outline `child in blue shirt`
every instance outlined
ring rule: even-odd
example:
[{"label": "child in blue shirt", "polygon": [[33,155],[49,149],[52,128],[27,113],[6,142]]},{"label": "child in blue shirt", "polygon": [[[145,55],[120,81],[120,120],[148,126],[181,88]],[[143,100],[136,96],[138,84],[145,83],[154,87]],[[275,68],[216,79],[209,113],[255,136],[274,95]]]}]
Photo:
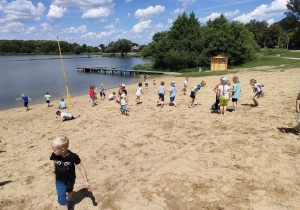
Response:
[{"label": "child in blue shirt", "polygon": [[101,99],[103,95],[105,100],[105,94],[104,90],[107,90],[103,88],[105,87],[103,86],[105,85],[101,84],[100,89],[100,95]]},{"label": "child in blue shirt", "polygon": [[177,91],[180,95],[181,94],[178,90],[176,86],[175,88],[175,82],[173,81],[172,80],[171,85],[172,86],[169,91],[170,93],[170,106],[175,106],[176,108],[176,104],[174,100],[175,100],[176,93]]},{"label": "child in blue shirt", "polygon": [[203,80],[201,83],[195,86],[192,90],[190,95],[191,101],[189,107],[190,108],[192,108],[194,105],[195,98],[197,93],[200,89],[200,88],[205,86],[206,84],[205,80],[204,82]]},{"label": "child in blue shirt", "polygon": [[241,91],[241,85],[237,76],[234,75],[233,78],[234,86],[233,84],[233,89],[231,90],[232,94],[233,110],[234,113],[238,112],[237,111],[237,102],[239,98]]},{"label": "child in blue shirt", "polygon": [[24,103],[24,107],[27,108],[24,110],[28,111],[29,109],[28,104],[28,100],[32,101],[29,97],[24,95],[23,93],[21,96],[22,97],[15,100],[19,100],[23,99]]},{"label": "child in blue shirt", "polygon": [[65,109],[66,107],[66,103],[64,102],[64,98],[61,98],[61,103],[60,101],[59,109]]}]

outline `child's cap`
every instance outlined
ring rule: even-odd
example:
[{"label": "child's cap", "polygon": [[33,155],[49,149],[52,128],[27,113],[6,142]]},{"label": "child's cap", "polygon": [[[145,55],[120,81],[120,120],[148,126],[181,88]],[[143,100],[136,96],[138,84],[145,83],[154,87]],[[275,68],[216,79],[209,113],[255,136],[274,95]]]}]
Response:
[{"label": "child's cap", "polygon": [[175,85],[175,82],[173,81],[172,80],[171,85]]},{"label": "child's cap", "polygon": [[125,87],[125,84],[123,83],[119,86],[121,87]]},{"label": "child's cap", "polygon": [[225,78],[224,76],[222,79],[222,82],[226,82],[227,80],[226,76]]},{"label": "child's cap", "polygon": [[101,86],[104,86],[102,83]]},{"label": "child's cap", "polygon": [[201,85],[197,85],[197,89],[200,89],[201,87]]}]

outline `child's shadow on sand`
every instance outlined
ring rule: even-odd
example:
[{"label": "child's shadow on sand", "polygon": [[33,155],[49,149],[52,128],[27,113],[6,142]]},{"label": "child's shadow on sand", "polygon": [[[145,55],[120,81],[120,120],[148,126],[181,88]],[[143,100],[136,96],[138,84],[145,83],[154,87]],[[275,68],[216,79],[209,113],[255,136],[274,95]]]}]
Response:
[{"label": "child's shadow on sand", "polygon": [[243,106],[255,107],[255,105],[253,104],[240,104]]},{"label": "child's shadow on sand", "polygon": [[277,128],[280,132],[285,133],[291,133],[295,135],[299,135],[299,133],[293,128],[283,128],[285,127],[278,128],[280,127]]},{"label": "child's shadow on sand", "polygon": [[88,197],[92,200],[93,206],[97,206],[98,204],[95,200],[95,198],[92,192],[87,190],[88,189],[84,188],[76,192],[74,190],[72,198],[73,209],[75,209],[76,204],[79,204],[84,198]]}]

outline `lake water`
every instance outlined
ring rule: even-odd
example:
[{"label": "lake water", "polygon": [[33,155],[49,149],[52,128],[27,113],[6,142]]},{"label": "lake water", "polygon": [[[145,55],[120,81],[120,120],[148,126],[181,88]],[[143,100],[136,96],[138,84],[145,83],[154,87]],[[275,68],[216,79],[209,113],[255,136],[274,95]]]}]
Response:
[{"label": "lake water", "polygon": [[[24,106],[23,105],[23,100],[17,101],[14,99],[19,98],[22,92],[33,100],[29,104],[35,104],[44,102],[43,98],[46,92],[49,92],[52,97],[51,100],[56,100],[67,96],[61,61],[59,55],[36,55],[34,56],[0,56],[0,110]],[[124,76],[116,75],[109,75],[93,73],[87,73],[77,70],[78,67],[115,67],[119,69],[132,69],[133,66],[137,64],[150,63],[151,59],[135,58],[112,58],[97,56],[73,55],[62,56],[68,85],[69,93],[72,97],[84,94],[88,95],[89,85],[94,84],[99,90],[100,84],[104,84],[104,88],[111,88],[116,87],[122,83],[128,84],[134,82],[139,79],[128,75]]]}]

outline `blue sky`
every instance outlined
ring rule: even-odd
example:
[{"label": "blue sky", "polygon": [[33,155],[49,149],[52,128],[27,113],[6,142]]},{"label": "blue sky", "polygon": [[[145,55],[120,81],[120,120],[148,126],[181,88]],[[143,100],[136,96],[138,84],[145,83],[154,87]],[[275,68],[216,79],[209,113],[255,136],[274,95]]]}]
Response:
[{"label": "blue sky", "polygon": [[186,10],[188,14],[193,11],[201,24],[205,24],[207,20],[217,18],[222,12],[230,20],[237,20],[243,23],[248,23],[251,19],[264,20],[271,24],[285,17],[284,12],[287,11],[286,5],[288,0],[183,0],[30,0],[0,0],[0,39],[44,40],[56,40],[57,35],[61,41],[75,42],[95,46],[102,44],[107,45],[109,42],[124,38],[139,44],[148,44],[152,39],[153,34],[157,32],[169,30],[177,16]]}]

